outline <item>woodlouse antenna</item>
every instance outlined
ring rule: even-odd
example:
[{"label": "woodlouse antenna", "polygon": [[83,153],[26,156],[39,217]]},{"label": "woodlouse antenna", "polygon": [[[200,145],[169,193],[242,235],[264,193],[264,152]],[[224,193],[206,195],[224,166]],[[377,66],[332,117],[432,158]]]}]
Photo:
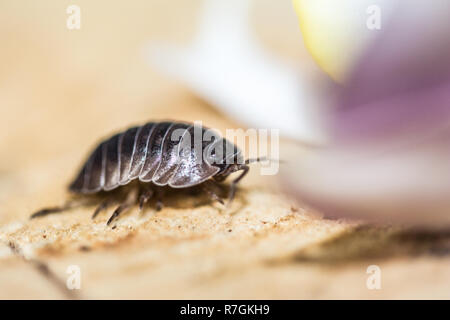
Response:
[{"label": "woodlouse antenna", "polygon": [[269,161],[268,162],[276,161],[280,163],[284,163],[284,161],[282,160],[268,158],[264,156],[263,157],[251,158],[245,160],[245,164],[249,164],[259,162]]}]

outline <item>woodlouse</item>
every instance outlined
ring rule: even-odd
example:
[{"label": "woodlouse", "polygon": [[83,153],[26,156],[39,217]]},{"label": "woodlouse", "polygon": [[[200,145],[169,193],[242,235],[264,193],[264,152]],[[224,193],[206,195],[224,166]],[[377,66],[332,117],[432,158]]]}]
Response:
[{"label": "woodlouse", "polygon": [[[241,152],[236,146],[209,129],[204,127],[185,122],[162,121],[147,123],[141,126],[132,127],[101,142],[89,156],[69,188],[72,193],[83,195],[105,193],[126,185],[135,180],[140,182],[139,194],[135,197],[129,197],[118,206],[108,221],[108,225],[126,209],[133,205],[139,200],[139,206],[141,210],[145,204],[155,193],[159,187],[186,188],[202,185],[207,186],[215,181],[219,182],[225,180],[232,172],[243,171],[240,175],[231,182],[228,204],[232,201],[238,183],[249,171],[248,163],[262,159],[256,159],[243,161]],[[64,211],[84,203],[78,200],[70,201],[60,207],[42,209],[31,216],[33,218]],[[93,214],[93,218],[110,204],[110,199],[105,199],[97,208]],[[212,188],[204,188],[213,199],[223,203],[221,199]],[[196,145],[197,132],[201,133],[201,141]],[[210,139],[205,139],[206,134]]]}]

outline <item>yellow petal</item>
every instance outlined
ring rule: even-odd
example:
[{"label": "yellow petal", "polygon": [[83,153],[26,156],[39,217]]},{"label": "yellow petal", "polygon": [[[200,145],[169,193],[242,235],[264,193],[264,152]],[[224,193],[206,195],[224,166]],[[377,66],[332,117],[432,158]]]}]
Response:
[{"label": "yellow petal", "polygon": [[371,29],[367,26],[367,22],[373,12],[370,7],[376,5],[380,10],[380,22],[382,27],[386,17],[392,6],[384,0],[293,0],[294,7],[298,16],[304,41],[307,48],[320,67],[334,79],[339,82],[343,82],[349,70],[361,52],[368,40],[373,36],[379,33],[380,29]]}]

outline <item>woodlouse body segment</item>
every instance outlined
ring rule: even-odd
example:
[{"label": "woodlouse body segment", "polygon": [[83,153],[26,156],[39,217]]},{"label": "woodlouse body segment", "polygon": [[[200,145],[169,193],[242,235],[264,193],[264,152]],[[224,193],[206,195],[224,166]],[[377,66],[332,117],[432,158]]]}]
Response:
[{"label": "woodlouse body segment", "polygon": [[155,124],[155,128],[154,128],[152,133],[149,137],[147,144],[147,150],[145,159],[144,164],[139,175],[139,180],[143,182],[150,182],[154,174],[160,163],[161,157],[161,152],[164,136],[171,124],[170,122],[163,122],[161,123]]},{"label": "woodlouse body segment", "polygon": [[129,174],[129,179],[132,180],[136,179],[140,174],[146,160],[148,149],[148,144],[150,136],[154,130],[155,123],[150,122],[139,128],[136,134],[134,145],[134,152],[132,158]]},{"label": "woodlouse body segment", "polygon": [[131,165],[132,160],[134,153],[135,146],[136,136],[138,129],[138,127],[135,127],[128,129],[122,137],[119,143],[119,150],[118,152],[120,156],[120,162],[119,160],[120,165],[119,184],[124,185],[128,183],[131,180],[129,176]]}]

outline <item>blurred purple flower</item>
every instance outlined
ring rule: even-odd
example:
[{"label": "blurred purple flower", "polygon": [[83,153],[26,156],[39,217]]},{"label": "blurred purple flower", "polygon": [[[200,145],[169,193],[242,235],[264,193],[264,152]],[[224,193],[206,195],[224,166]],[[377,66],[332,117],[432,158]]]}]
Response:
[{"label": "blurred purple flower", "polygon": [[341,142],[357,140],[365,141],[375,139],[384,140],[393,137],[401,137],[405,134],[426,134],[435,126],[448,126],[450,111],[450,3],[441,1],[432,1],[422,4],[412,1],[409,8],[400,8],[386,29],[367,50],[352,74],[348,83],[342,93],[342,98],[336,107],[332,121],[332,128],[335,138]]},{"label": "blurred purple flower", "polygon": [[327,148],[302,155],[286,177],[289,187],[303,200],[320,209],[327,215],[387,220],[413,224],[450,225],[450,2],[443,0],[434,0],[426,2],[408,1],[408,6],[400,8],[384,26],[380,34],[368,48],[353,71],[327,118],[330,135],[330,142]]}]

